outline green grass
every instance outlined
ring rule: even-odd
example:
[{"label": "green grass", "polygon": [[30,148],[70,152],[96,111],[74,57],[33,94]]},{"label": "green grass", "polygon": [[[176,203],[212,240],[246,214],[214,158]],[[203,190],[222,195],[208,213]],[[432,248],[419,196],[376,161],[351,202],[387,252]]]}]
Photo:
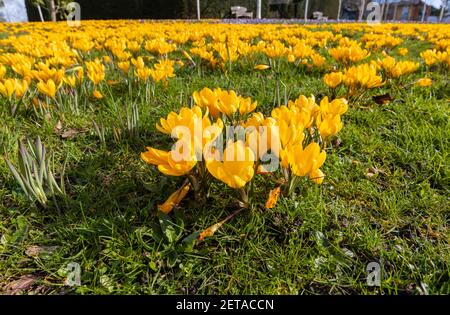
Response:
[{"label": "green grass", "polygon": [[[152,226],[156,221],[156,209],[182,182],[177,178],[166,178],[140,160],[139,154],[146,146],[167,147],[169,139],[157,132],[154,126],[159,118],[187,103],[192,92],[205,86],[231,88],[258,101],[260,110],[268,114],[274,103],[276,80],[252,71],[235,68],[229,78],[217,71],[196,72],[180,71],[165,90],[160,86],[148,103],[136,97],[140,111],[140,136],[115,142],[109,129],[106,147],[102,147],[92,127],[92,120],[101,121],[107,126],[119,123],[124,104],[131,102],[121,86],[116,87],[101,101],[89,101],[77,115],[68,109],[46,116],[22,112],[14,118],[4,112],[1,117],[0,155],[16,156],[18,138],[41,136],[48,150],[55,154],[56,170],[60,173],[66,160],[66,188],[70,198],[59,214],[53,204],[47,209],[30,204],[11,175],[4,161],[0,160],[0,290],[25,275],[35,275],[36,281],[26,293],[137,294],[298,294],[418,294],[425,289],[432,294],[450,294],[450,161],[449,88],[444,73],[435,73],[432,88],[412,88],[399,91],[389,105],[376,105],[368,97],[358,106],[351,106],[343,118],[344,125],[334,149],[330,150],[323,170],[327,176],[322,186],[316,186],[306,180],[294,198],[281,198],[274,210],[264,210],[263,205],[269,188],[263,177],[258,177],[257,209],[243,212],[224,226],[212,237],[197,245],[191,253],[180,253],[174,267],[169,267],[167,252],[151,238]],[[183,237],[205,228],[232,212],[231,201],[236,192],[215,183],[206,206],[200,209],[190,198],[182,203]],[[294,100],[299,94],[323,96],[327,90],[321,80],[322,73],[307,73],[286,65],[281,76],[289,98]],[[79,263],[82,270],[80,287],[66,287],[63,269],[70,261]],[[383,272],[381,288],[366,285],[366,267],[369,262],[382,262]],[[53,129],[60,120],[64,129],[83,128],[87,131],[69,139],[62,139]],[[56,246],[53,253],[36,257],[27,253],[31,246]]]}]

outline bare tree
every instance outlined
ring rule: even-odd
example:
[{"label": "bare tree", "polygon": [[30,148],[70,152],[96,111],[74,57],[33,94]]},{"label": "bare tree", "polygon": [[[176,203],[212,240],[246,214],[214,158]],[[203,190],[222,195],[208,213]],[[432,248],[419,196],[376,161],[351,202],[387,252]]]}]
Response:
[{"label": "bare tree", "polygon": [[59,12],[60,14],[64,13],[64,9],[69,2],[71,2],[71,0],[31,0],[31,3],[37,7],[42,21],[44,20],[42,15],[42,11],[41,8],[44,8],[48,13],[51,21],[57,21],[57,16]]}]

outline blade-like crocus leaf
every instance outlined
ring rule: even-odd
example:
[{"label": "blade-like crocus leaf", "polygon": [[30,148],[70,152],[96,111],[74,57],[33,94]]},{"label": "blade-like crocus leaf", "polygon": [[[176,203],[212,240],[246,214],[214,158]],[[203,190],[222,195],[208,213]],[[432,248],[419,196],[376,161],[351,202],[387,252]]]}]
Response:
[{"label": "blade-like crocus leaf", "polygon": [[[42,143],[39,137],[33,142],[27,139],[28,149],[23,142],[19,141],[18,160],[19,170],[16,169],[11,162],[7,160],[8,166],[19,184],[27,196],[31,200],[36,200],[45,207],[48,200],[48,196],[56,193],[60,194],[64,194],[63,189],[58,185],[52,172],[53,170],[53,165],[47,157],[45,146]],[[61,180],[63,184],[63,177]]]},{"label": "blade-like crocus leaf", "polygon": [[34,181],[37,185],[38,187],[42,187],[43,185],[43,180],[40,176],[40,168],[38,167],[34,167],[33,171],[34,177],[33,176]]},{"label": "blade-like crocus leaf", "polygon": [[22,174],[26,174],[26,172],[25,170],[28,164],[27,162],[26,155],[26,150],[21,141],[18,142],[19,148],[18,157],[20,172]]},{"label": "blade-like crocus leaf", "polygon": [[42,161],[43,157],[43,152],[44,148],[42,144],[39,136],[38,136],[35,141],[34,146],[35,146],[36,158],[38,161]]},{"label": "blade-like crocus leaf", "polygon": [[45,149],[44,147],[40,148],[42,149],[40,153],[39,170],[39,179],[42,184],[47,178],[45,170],[45,165],[46,161],[45,156]]},{"label": "blade-like crocus leaf", "polygon": [[19,184],[24,192],[27,192],[27,189],[22,179],[22,178],[17,171],[10,161],[6,158],[4,158],[9,168],[16,180]]}]

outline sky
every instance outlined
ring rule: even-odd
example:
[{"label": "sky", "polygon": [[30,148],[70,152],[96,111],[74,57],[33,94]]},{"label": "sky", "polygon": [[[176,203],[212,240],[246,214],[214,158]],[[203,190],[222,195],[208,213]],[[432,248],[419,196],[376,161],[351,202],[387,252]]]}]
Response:
[{"label": "sky", "polygon": [[0,16],[10,22],[24,22],[28,21],[27,13],[25,5],[25,0],[3,0],[4,4],[4,8],[0,8]]}]

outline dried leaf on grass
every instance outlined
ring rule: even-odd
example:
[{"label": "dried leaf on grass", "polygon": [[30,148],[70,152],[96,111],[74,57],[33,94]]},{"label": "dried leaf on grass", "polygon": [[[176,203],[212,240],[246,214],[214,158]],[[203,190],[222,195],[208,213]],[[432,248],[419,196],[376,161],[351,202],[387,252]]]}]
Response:
[{"label": "dried leaf on grass", "polygon": [[4,287],[4,292],[5,290],[6,294],[13,295],[19,294],[25,291],[31,287],[39,277],[32,275],[25,275],[20,278],[9,283]]},{"label": "dried leaf on grass", "polygon": [[37,246],[33,245],[26,248],[25,254],[31,257],[37,257],[43,254],[51,254],[55,251],[57,247],[55,246]]},{"label": "dried leaf on grass", "polygon": [[206,237],[210,237],[214,235],[217,230],[224,224],[242,211],[245,208],[242,208],[234,212],[228,216],[224,219],[202,231],[197,238],[198,241],[203,241]]}]

